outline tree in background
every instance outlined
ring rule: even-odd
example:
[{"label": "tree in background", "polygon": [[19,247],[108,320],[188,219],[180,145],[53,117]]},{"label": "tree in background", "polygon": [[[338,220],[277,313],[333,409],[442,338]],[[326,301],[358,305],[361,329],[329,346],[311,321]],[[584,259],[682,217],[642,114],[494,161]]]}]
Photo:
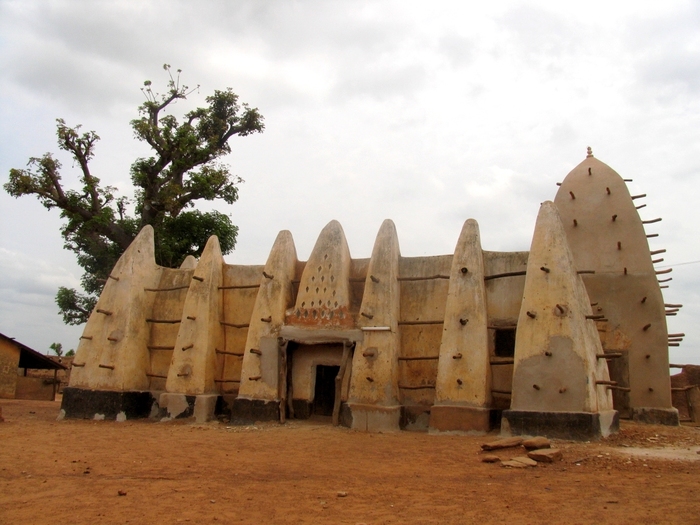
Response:
[{"label": "tree in background", "polygon": [[64,353],[61,343],[55,343],[55,342],[48,346],[59,358],[63,357],[63,356],[67,357],[71,357],[75,355],[75,350],[71,349]]},{"label": "tree in background", "polygon": [[49,346],[50,349],[54,351],[54,352],[58,357],[62,357],[63,355],[62,343],[55,343],[55,342],[50,345]]},{"label": "tree in background", "polygon": [[[65,188],[60,173],[61,164],[51,154],[30,158],[27,169],[10,169],[9,181],[3,187],[12,196],[34,195],[48,209],[59,208],[65,222],[61,229],[65,248],[75,252],[79,265],[85,270],[80,282],[85,293],[63,287],[59,288],[56,300],[65,323],[76,325],[86,322],[108,275],[118,259],[143,227],[150,224],[154,228],[156,261],[163,266],[178,266],[187,255],[200,256],[210,235],[218,235],[223,254],[231,253],[235,245],[237,228],[225,213],[190,210],[196,201],[220,199],[231,205],[238,199],[238,184],[243,180],[231,174],[227,165],[220,163],[221,157],[231,152],[227,141],[234,136],[246,136],[264,130],[263,118],[257,109],[238,102],[238,96],[229,88],[206,97],[207,106],[185,113],[182,122],[167,112],[179,99],[185,99],[196,90],[180,84],[180,69],[173,78],[169,64],[164,67],[169,76],[166,93],[153,92],[150,81],[144,82],[143,92],[147,100],[138,108],[139,118],[130,121],[137,139],[148,144],[152,150],[152,157],[138,158],[131,166],[131,179],[134,186],[134,199],[116,195],[116,188],[100,185],[100,180],[91,173],[89,165],[99,138],[93,131],[80,134],[80,125],[69,128],[62,119],[57,119],[58,147],[69,153],[80,170],[81,191]],[[127,209],[133,204],[133,213]]]}]

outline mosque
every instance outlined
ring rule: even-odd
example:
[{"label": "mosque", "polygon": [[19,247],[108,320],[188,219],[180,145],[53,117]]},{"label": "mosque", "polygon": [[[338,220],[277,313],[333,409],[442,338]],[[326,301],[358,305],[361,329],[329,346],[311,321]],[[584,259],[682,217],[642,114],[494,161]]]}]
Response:
[{"label": "mosque", "polygon": [[630,195],[625,180],[588,150],[586,158],[560,183],[555,199],[541,204],[529,252],[482,251],[478,223],[466,220],[452,255],[402,258],[394,224],[388,219],[380,227],[370,259],[352,259],[341,225],[333,220],[322,230],[307,262],[298,260],[291,232],[280,231],[264,266],[225,264],[216,237],[211,237],[199,261],[189,256],[179,269],[159,267],[154,260],[153,229],[145,227],[115,266],[81,337],[62,404],[62,416],[72,418],[194,417],[200,423],[223,415],[235,423],[315,417],[363,431],[423,430],[433,432],[486,432],[500,426],[502,434],[541,435],[571,439],[594,439],[616,431],[620,417],[648,423],[678,425],[678,413],[671,403],[668,348],[683,336],[667,332],[666,316],[675,314],[680,306],[666,303],[662,292],[669,270],[655,270],[662,250],[650,251],[645,226],[661,219],[641,220],[642,195]]}]

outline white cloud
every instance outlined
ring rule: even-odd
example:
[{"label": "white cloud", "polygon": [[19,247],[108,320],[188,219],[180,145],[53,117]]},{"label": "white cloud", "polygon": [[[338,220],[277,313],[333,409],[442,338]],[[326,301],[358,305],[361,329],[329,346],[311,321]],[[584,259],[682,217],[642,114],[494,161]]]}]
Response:
[{"label": "white cloud", "polygon": [[[634,181],[635,193],[649,193],[643,218],[664,217],[652,246],[668,248],[668,262],[700,260],[696,239],[700,212],[695,202],[700,181],[700,144],[695,138],[700,122],[699,86],[700,10],[694,3],[639,1],[632,13],[627,4],[598,0],[569,3],[542,0],[487,3],[397,1],[364,2],[180,1],[99,2],[86,9],[83,2],[67,0],[49,3],[28,0],[0,3],[0,183],[11,167],[22,167],[29,156],[56,150],[52,123],[57,116],[95,130],[102,138],[94,166],[102,181],[129,190],[129,164],[146,150],[133,139],[128,123],[143,98],[139,88],[145,78],[164,86],[163,62],[183,69],[183,82],[202,88],[177,110],[186,110],[214,90],[229,86],[266,116],[266,133],[232,142],[231,171],[245,178],[238,204],[220,207],[241,227],[238,248],[227,260],[240,263],[264,263],[278,230],[291,229],[301,258],[307,258],[322,227],[333,218],[342,222],[354,257],[368,257],[382,220],[393,218],[404,255],[451,253],[465,219],[478,219],[485,250],[527,250],[540,202],[555,197],[556,185],[592,146],[597,157]],[[25,198],[16,201],[0,194],[0,244],[3,268],[23,276],[18,282],[0,281],[7,292],[0,305],[12,314],[23,305],[43,303],[52,312],[55,287],[73,285],[79,272],[61,248],[58,217]],[[683,348],[699,348],[700,336],[692,335],[692,319],[700,312],[699,283],[680,268],[666,296],[687,307],[668,322],[689,335]],[[70,162],[64,161],[64,178],[70,179]],[[24,318],[14,317],[19,329]]]}]

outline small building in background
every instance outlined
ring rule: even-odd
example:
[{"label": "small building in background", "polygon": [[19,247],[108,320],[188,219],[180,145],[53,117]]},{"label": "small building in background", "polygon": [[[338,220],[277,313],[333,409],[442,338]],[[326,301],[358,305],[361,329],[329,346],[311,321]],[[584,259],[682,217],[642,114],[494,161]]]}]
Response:
[{"label": "small building in background", "polygon": [[[59,371],[66,371],[67,367],[61,363],[54,360],[5,335],[0,332],[0,398],[9,399],[55,400],[59,382],[57,375]],[[33,377],[29,373],[34,370],[53,370],[53,376]]]}]

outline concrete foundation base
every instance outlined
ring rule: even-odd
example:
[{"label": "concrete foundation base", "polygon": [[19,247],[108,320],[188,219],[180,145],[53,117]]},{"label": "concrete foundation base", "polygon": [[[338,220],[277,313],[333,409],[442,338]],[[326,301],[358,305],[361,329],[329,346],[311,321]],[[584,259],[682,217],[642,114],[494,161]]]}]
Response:
[{"label": "concrete foundation base", "polygon": [[238,398],[233,401],[231,412],[231,423],[236,424],[252,424],[258,421],[279,421],[279,401],[271,401],[255,399]]},{"label": "concrete foundation base", "polygon": [[121,392],[93,390],[71,387],[66,387],[63,391],[61,410],[65,418],[85,419],[112,419],[118,420],[141,418],[149,418],[154,399],[149,391],[137,391]]},{"label": "concrete foundation base", "polygon": [[301,399],[292,399],[292,405],[294,412],[294,419],[307,419],[311,417],[312,411],[312,403],[309,401]]},{"label": "concrete foundation base", "polygon": [[222,415],[229,419],[231,411],[236,398],[238,394],[228,394],[223,394],[218,397],[216,409],[216,415],[218,416]]},{"label": "concrete foundation base", "polygon": [[388,407],[354,403],[348,403],[352,420],[349,428],[357,430],[371,432],[391,432],[398,431],[401,414],[401,407],[397,405]]},{"label": "concrete foundation base", "polygon": [[172,393],[162,393],[159,397],[159,405],[166,418],[176,419],[183,418],[194,417],[196,423],[205,423],[215,419],[216,409],[219,396],[215,394],[207,395],[191,395]]},{"label": "concrete foundation base", "polygon": [[353,427],[352,426],[352,412],[346,402],[342,402],[340,408],[339,421],[339,425],[349,428]]},{"label": "concrete foundation base", "polygon": [[401,416],[399,424],[401,430],[412,431],[427,431],[431,414],[431,407],[426,405],[403,405],[401,408]]},{"label": "concrete foundation base", "polygon": [[488,432],[495,427],[493,419],[493,410],[488,408],[442,405],[433,405],[430,410],[430,419],[429,430],[432,432],[458,432],[483,434]]},{"label": "concrete foundation base", "polygon": [[503,414],[501,424],[501,433],[505,435],[518,435],[541,436],[552,438],[579,440],[595,440],[615,432],[619,429],[619,419],[617,411],[607,411],[599,413],[575,412],[545,412],[506,410]]},{"label": "concrete foundation base", "polygon": [[630,417],[633,421],[650,424],[657,424],[673,426],[677,426],[680,424],[678,410],[674,408],[637,407],[635,408],[630,408]]}]

